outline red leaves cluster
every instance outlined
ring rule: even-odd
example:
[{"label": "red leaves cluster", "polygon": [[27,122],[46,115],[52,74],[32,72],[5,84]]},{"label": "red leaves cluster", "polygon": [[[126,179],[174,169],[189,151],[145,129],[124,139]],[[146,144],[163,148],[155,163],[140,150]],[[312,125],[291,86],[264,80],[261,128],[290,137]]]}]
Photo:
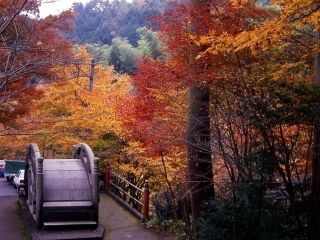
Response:
[{"label": "red leaves cluster", "polygon": [[[130,100],[126,105],[128,116],[125,118],[129,120],[126,124],[131,131],[135,139],[139,139],[144,145],[154,149],[156,153],[165,149],[170,149],[170,146],[182,144],[181,140],[185,131],[184,118],[174,116],[175,108],[171,113],[166,110],[173,106],[164,101],[160,100],[156,97],[155,92],[167,92],[182,91],[191,86],[202,86],[212,88],[217,81],[223,81],[226,77],[223,71],[223,67],[229,64],[227,58],[223,53],[214,55],[204,53],[209,46],[201,45],[201,38],[208,35],[220,37],[226,34],[231,35],[235,35],[242,31],[253,27],[252,20],[262,17],[266,14],[265,11],[257,7],[253,1],[248,1],[244,4],[237,6],[228,1],[207,1],[207,3],[189,4],[178,2],[171,2],[168,7],[166,12],[155,18],[160,28],[160,37],[164,44],[164,48],[165,60],[143,58],[138,63],[138,71],[133,80],[136,89],[132,95]],[[197,56],[201,54],[201,59]]]},{"label": "red leaves cluster", "polygon": [[[246,1],[246,3],[236,7],[231,1],[201,1],[197,4],[189,4],[172,2],[164,14],[156,18],[161,30],[161,38],[165,45],[165,51],[167,55],[167,64],[174,69],[175,73],[179,72],[184,77],[181,79],[175,79],[175,83],[181,85],[180,80],[185,87],[197,85],[200,86],[210,86],[216,81],[224,77],[218,72],[222,65],[229,64],[223,53],[217,55],[205,54],[206,50],[209,46],[201,44],[201,38],[209,36],[212,37],[220,37],[226,34],[231,35],[235,35],[240,32],[254,28],[257,20],[266,17],[268,13],[261,8],[257,7],[255,1]],[[196,58],[201,54],[201,58]]]},{"label": "red leaves cluster", "polygon": [[124,128],[128,130],[130,133],[131,140],[138,141],[145,148],[147,156],[156,157],[166,154],[176,147],[182,147],[182,143],[181,141],[185,125],[181,120],[181,116],[178,114],[176,109],[171,105],[172,103],[165,101],[168,99],[159,99],[159,95],[166,95],[166,91],[172,91],[167,89],[157,89],[156,94],[150,85],[145,85],[145,79],[141,79],[138,76],[133,78],[133,83],[135,87],[127,98],[122,103],[122,107],[121,118],[124,124]]},{"label": "red leaves cluster", "polygon": [[73,16],[70,11],[63,13],[59,16],[53,16],[43,19],[37,18],[38,8],[38,1],[15,1],[1,1],[0,8],[0,35],[1,33],[0,45],[0,122],[8,124],[17,118],[27,113],[31,108],[31,104],[32,99],[41,97],[41,93],[37,90],[36,85],[58,80],[58,74],[53,71],[53,68],[70,60],[72,56],[72,44],[62,36],[71,30],[70,23]]}]

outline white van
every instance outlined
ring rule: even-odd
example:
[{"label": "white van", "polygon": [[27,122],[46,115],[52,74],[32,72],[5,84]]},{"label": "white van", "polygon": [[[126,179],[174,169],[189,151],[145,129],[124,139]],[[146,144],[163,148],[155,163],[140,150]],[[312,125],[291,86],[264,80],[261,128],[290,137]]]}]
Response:
[{"label": "white van", "polygon": [[3,178],[4,176],[5,164],[5,160],[0,160],[0,178]]},{"label": "white van", "polygon": [[19,170],[17,174],[14,176],[13,183],[15,187],[15,189],[16,187],[18,192],[20,188],[24,186],[24,174],[25,170]]}]

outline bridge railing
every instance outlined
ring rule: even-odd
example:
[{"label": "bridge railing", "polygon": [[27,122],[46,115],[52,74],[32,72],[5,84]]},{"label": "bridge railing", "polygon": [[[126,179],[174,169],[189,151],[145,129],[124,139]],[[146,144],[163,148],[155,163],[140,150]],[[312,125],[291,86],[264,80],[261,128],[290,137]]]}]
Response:
[{"label": "bridge railing", "polygon": [[148,180],[145,181],[143,188],[141,188],[128,181],[124,176],[108,167],[107,167],[105,171],[105,191],[114,198],[135,214],[135,215],[144,220],[149,217],[149,191]]}]

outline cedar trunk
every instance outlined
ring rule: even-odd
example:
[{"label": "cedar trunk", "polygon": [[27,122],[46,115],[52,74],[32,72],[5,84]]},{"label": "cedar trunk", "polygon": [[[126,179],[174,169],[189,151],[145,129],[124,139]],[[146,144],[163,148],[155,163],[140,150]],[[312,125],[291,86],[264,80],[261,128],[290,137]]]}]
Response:
[{"label": "cedar trunk", "polygon": [[[313,152],[312,175],[312,208],[311,212],[310,233],[310,240],[318,240],[320,237],[320,116],[317,116],[314,123],[314,147]],[[316,53],[314,62],[315,74],[315,83],[320,85],[320,54]],[[315,35],[316,41],[320,41],[320,29],[318,28]]]},{"label": "cedar trunk", "polygon": [[[208,87],[191,86],[188,91],[189,97],[188,101],[189,106],[188,117],[187,142],[188,154],[188,184],[190,193],[192,217],[193,222],[192,226],[194,239],[197,239],[199,230],[197,224],[200,216],[202,204],[207,200],[214,198],[214,191],[211,152],[210,123],[209,109],[210,91]],[[190,49],[190,66],[191,76],[196,77],[198,72],[204,71],[204,69],[192,69],[201,67],[201,65],[194,64],[199,50],[196,46],[191,44]],[[196,35],[201,34],[200,28],[203,32],[203,22],[199,19],[197,14],[193,14],[190,16],[191,26],[191,31]],[[209,8],[208,0],[189,0],[195,9]]]},{"label": "cedar trunk", "polygon": [[196,222],[200,216],[201,206],[204,201],[214,197],[213,177],[212,168],[211,150],[210,131],[209,104],[210,92],[208,88],[192,87],[189,90],[189,101],[188,124],[188,134],[187,138],[188,154],[188,177],[191,200],[191,207],[193,220],[194,224],[193,223],[194,238],[196,238],[198,231]]}]

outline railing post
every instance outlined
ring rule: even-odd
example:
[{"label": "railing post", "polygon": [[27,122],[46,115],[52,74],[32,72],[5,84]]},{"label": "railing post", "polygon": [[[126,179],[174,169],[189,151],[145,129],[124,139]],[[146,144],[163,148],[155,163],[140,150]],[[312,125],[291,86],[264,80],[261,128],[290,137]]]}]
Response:
[{"label": "railing post", "polygon": [[93,203],[97,206],[99,202],[99,158],[94,157],[96,158],[93,159],[93,163],[92,180],[92,199]]},{"label": "railing post", "polygon": [[111,183],[111,167],[108,165],[105,170],[105,192],[111,191],[110,190],[111,186],[110,181]]},{"label": "railing post", "polygon": [[148,180],[146,180],[144,185],[143,192],[143,220],[146,220],[149,216],[149,196],[150,192],[149,191],[149,187]]},{"label": "railing post", "polygon": [[95,209],[94,214],[95,221],[98,223],[99,215],[98,216],[99,210],[99,203],[100,199],[99,188],[99,158],[94,157],[93,159],[93,163],[92,180],[92,201],[94,209]]},{"label": "railing post", "polygon": [[73,145],[72,148],[72,154],[71,158],[75,158],[75,156],[77,149],[77,145]]},{"label": "railing post", "polygon": [[36,224],[38,228],[41,228],[42,226],[42,216],[43,198],[43,158],[39,158],[38,157],[36,167],[37,165],[36,174],[36,194],[35,192],[36,198]]}]

